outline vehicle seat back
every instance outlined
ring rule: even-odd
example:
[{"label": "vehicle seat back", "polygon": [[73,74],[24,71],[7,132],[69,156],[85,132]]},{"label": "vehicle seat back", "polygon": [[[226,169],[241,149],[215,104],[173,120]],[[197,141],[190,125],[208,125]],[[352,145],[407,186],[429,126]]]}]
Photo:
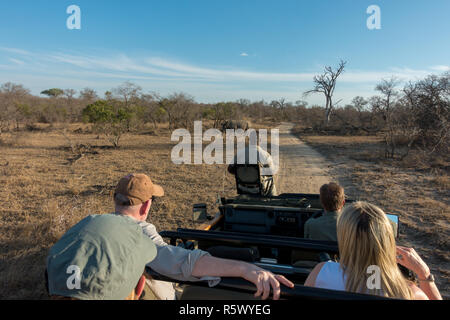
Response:
[{"label": "vehicle seat back", "polygon": [[254,165],[244,164],[236,164],[236,173],[235,175],[238,194],[247,194],[260,195],[262,190],[260,176],[260,170],[259,165],[255,164]]}]

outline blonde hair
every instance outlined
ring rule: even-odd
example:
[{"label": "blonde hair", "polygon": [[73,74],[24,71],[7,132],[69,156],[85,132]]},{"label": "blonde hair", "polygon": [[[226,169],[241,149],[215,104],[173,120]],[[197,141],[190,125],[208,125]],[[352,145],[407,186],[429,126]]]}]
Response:
[{"label": "blonde hair", "polygon": [[[340,265],[346,277],[346,291],[372,294],[398,298],[413,299],[413,294],[408,282],[401,272],[397,265],[396,258],[396,244],[392,226],[385,214],[381,209],[374,205],[360,201],[347,206],[337,220],[337,234],[340,257]],[[380,270],[380,278],[381,289],[369,289],[367,286],[367,280],[370,275],[366,272],[370,265],[378,266]]]}]

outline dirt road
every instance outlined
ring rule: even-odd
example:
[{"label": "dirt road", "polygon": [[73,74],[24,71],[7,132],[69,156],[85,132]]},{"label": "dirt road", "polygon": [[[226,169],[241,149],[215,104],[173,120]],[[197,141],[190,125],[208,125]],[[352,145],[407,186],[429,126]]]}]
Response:
[{"label": "dirt road", "polygon": [[[450,295],[448,259],[440,248],[445,246],[445,241],[438,237],[436,228],[442,224],[441,230],[448,230],[445,224],[444,211],[439,215],[430,219],[430,213],[419,211],[420,209],[411,198],[416,196],[410,186],[417,185],[418,172],[410,176],[394,168],[380,167],[378,165],[367,162],[360,162],[343,155],[334,154],[334,149],[324,150],[325,155],[334,155],[330,160],[289,132],[293,125],[288,123],[282,123],[279,127],[279,140],[280,168],[275,182],[278,194],[285,193],[319,193],[319,189],[322,184],[334,181],[344,187],[346,195],[353,199],[367,201],[379,205],[385,210],[400,215],[400,236],[397,241],[401,245],[415,248],[426,262],[437,279],[437,284],[443,296],[449,299]],[[361,170],[366,169],[363,173],[373,179],[362,184],[356,182],[351,178],[356,176],[354,170]],[[395,178],[414,181],[405,187],[404,182],[395,180]],[[386,176],[381,175],[388,169],[396,173]],[[433,200],[428,200],[425,205],[434,204]],[[402,199],[391,199],[391,194]],[[377,173],[383,178],[376,181]]]},{"label": "dirt road", "polygon": [[277,175],[275,179],[278,194],[285,193],[319,193],[320,186],[333,180],[328,170],[328,164],[326,160],[322,155],[290,133],[290,131],[293,125],[289,123],[282,123],[279,127],[279,141],[280,167]]}]

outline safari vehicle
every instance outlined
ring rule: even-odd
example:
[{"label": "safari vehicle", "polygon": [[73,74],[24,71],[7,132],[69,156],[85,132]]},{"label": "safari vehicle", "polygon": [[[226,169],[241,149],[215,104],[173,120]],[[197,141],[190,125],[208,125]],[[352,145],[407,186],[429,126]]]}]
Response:
[{"label": "safari vehicle", "polygon": [[[271,197],[263,197],[258,194],[250,194],[238,191],[240,183],[251,183],[252,179],[248,180],[250,172],[254,171],[254,188],[262,188],[258,178],[259,170],[256,166],[249,169],[249,165],[242,165],[236,172],[236,184],[239,196],[232,198],[219,198],[219,211],[213,216],[208,215],[206,204],[195,204],[193,210],[193,219],[200,225],[195,229],[181,229],[160,232],[161,236],[169,239],[170,244],[181,246],[188,249],[202,249],[217,257],[241,260],[255,264],[265,269],[285,276],[296,284],[293,289],[282,286],[281,299],[387,299],[378,296],[307,287],[303,285],[307,277],[317,263],[337,259],[339,255],[337,242],[304,239],[304,225],[306,221],[320,216],[323,212],[318,194],[286,193]],[[150,270],[146,271],[155,279],[180,283],[184,289],[180,299],[194,300],[223,299],[252,299],[256,287],[242,279],[232,278],[223,278],[217,286],[210,288],[205,282],[185,283],[164,277]],[[395,224],[398,230],[398,215],[387,215]],[[238,175],[240,170],[246,170],[246,175]],[[247,181],[240,181],[241,176],[247,177]],[[351,198],[346,200],[347,204],[352,202]]]}]

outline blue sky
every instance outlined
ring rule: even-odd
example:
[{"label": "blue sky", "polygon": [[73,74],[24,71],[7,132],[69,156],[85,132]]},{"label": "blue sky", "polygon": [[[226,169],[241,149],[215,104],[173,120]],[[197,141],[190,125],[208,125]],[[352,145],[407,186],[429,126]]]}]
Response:
[{"label": "blue sky", "polygon": [[[421,1],[391,0],[290,1],[243,0],[239,1],[193,0],[136,1],[102,0],[18,0],[0,2],[0,84],[9,81],[23,84],[37,94],[45,89],[53,87],[81,89],[87,86],[96,89],[100,94],[127,81],[132,81],[148,92],[155,91],[163,95],[178,91],[190,94],[198,101],[207,102],[245,98],[252,100],[285,98],[290,101],[302,99],[302,93],[313,86],[312,77],[323,70],[324,65],[336,65],[341,58],[348,61],[346,71],[338,83],[334,97],[347,104],[355,95],[370,96],[376,83],[393,75],[404,81],[419,79],[431,73],[439,74],[450,68],[450,0]],[[67,7],[74,4],[81,8],[81,30],[70,30],[66,28]],[[370,30],[366,27],[367,7],[374,4],[381,8],[381,30]],[[306,98],[310,104],[323,103],[321,95]]]}]

